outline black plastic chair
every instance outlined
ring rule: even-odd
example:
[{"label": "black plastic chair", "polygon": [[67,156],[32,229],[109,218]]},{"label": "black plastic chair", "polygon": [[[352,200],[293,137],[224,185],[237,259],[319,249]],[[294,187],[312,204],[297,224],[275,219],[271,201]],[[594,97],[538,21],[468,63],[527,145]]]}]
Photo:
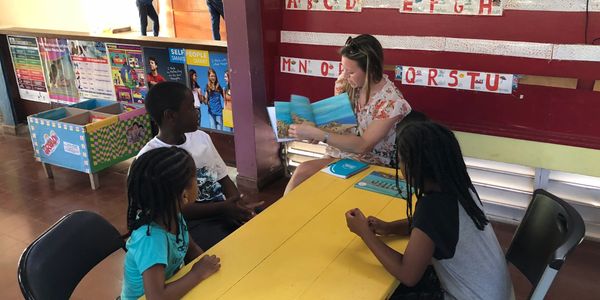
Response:
[{"label": "black plastic chair", "polygon": [[582,241],[585,235],[585,225],[581,216],[571,205],[554,195],[542,189],[538,189],[534,192],[532,200],[521,223],[518,227],[506,255],[506,259],[521,271],[533,286],[528,299],[543,299],[551,285],[558,271],[566,260],[566,256]]},{"label": "black plastic chair", "polygon": [[93,267],[120,248],[125,249],[124,241],[116,228],[98,214],[87,211],[75,211],[64,216],[41,235],[25,249],[19,261],[18,272],[18,280],[23,296],[27,299],[68,299],[79,282]]}]

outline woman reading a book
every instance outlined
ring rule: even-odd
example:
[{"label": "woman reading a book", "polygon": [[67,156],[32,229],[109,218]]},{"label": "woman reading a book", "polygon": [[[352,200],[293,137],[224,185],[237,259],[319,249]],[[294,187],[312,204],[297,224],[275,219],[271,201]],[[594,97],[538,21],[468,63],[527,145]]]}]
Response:
[{"label": "woman reading a book", "polygon": [[326,158],[305,162],[298,166],[286,188],[286,193],[323,168],[337,158],[350,158],[371,164],[389,166],[393,165],[393,157],[395,137],[395,125],[411,111],[411,107],[393,83],[383,72],[383,48],[377,39],[371,35],[363,34],[354,38],[349,37],[344,46],[340,50],[343,71],[335,84],[335,94],[348,93],[359,124],[352,134],[335,134],[307,124],[290,125],[289,132],[290,136],[316,143],[319,141],[328,144]]}]

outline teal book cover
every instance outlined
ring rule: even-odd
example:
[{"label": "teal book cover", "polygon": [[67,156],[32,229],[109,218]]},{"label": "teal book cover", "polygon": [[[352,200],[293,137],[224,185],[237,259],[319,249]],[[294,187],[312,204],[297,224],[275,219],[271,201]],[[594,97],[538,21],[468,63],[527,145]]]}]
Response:
[{"label": "teal book cover", "polygon": [[282,140],[289,139],[288,130],[290,125],[306,123],[317,127],[328,132],[340,134],[351,134],[357,125],[357,121],[348,94],[344,93],[312,103],[305,96],[292,95],[289,102],[275,101],[274,106],[274,113],[268,109],[269,116],[274,127],[278,141]]},{"label": "teal book cover", "polygon": [[407,197],[407,188],[405,180],[399,180],[400,191],[397,190],[395,175],[377,171],[373,171],[368,175],[355,184],[356,188],[367,190],[369,191],[387,195],[394,197],[406,199]]},{"label": "teal book cover", "polygon": [[341,159],[330,164],[322,170],[320,170],[326,173],[332,175],[342,178],[348,178],[361,171],[368,168],[368,164],[358,161],[350,159]]}]

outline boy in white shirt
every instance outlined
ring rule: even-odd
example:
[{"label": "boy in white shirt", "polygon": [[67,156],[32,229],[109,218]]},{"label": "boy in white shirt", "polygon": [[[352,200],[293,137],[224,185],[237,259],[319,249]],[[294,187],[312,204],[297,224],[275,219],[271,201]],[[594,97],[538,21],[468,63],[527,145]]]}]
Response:
[{"label": "boy in white shirt", "polygon": [[159,133],[140,150],[138,156],[152,149],[173,146],[185,149],[191,154],[196,164],[198,185],[198,199],[194,202],[182,207],[182,212],[188,223],[190,235],[202,249],[208,249],[255,215],[254,209],[263,203],[245,203],[237,188],[228,175],[226,165],[216,150],[209,135],[198,129],[198,111],[194,106],[194,99],[191,90],[182,84],[174,82],[162,82],[157,84],[149,91],[145,101],[146,110],[159,127]]}]

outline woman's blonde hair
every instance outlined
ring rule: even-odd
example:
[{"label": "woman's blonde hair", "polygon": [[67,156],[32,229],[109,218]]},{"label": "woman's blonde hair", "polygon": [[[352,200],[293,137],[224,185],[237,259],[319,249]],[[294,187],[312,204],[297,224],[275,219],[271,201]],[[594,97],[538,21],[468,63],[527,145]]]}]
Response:
[{"label": "woman's blonde hair", "polygon": [[[371,90],[371,82],[376,83],[383,79],[383,59],[384,61],[383,49],[379,41],[371,35],[366,34],[362,34],[354,38],[349,37],[344,45],[339,51],[340,55],[357,62],[360,69],[367,74],[363,88],[366,88],[367,97],[366,102],[367,104],[369,101]],[[348,93],[353,105],[356,110],[356,105],[355,101],[356,97],[356,89],[351,88],[347,83],[344,90]]]}]

